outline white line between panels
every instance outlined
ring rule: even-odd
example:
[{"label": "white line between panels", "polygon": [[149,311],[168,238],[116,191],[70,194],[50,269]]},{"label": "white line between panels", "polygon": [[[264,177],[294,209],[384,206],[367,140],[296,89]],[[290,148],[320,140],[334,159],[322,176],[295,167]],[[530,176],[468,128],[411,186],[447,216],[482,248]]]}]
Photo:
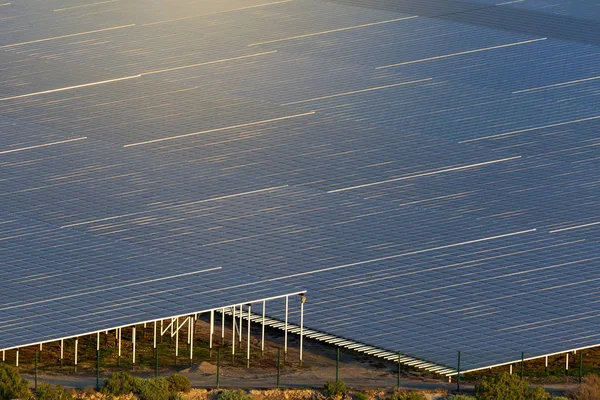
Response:
[{"label": "white line between panels", "polygon": [[400,177],[382,181],[364,184],[350,187],[332,190],[331,190],[326,193],[334,193],[357,189],[367,187],[378,185],[421,177],[426,176],[434,175],[443,173],[463,170],[488,165],[509,161],[522,158],[519,156],[506,158],[473,164],[456,167],[449,168],[430,172],[420,173],[413,175]]},{"label": "white line between panels", "polygon": [[271,191],[288,187],[288,185],[284,185],[280,186],[272,187],[267,188],[227,195],[206,199],[196,201],[173,205],[165,207],[125,214],[114,216],[93,220],[79,222],[60,226],[61,229],[101,222],[137,215],[150,213],[159,210],[179,208],[185,207],[191,205],[214,201],[222,200],[237,197],[269,191]]},{"label": "white line between panels", "polygon": [[419,17],[416,15],[412,16],[377,22],[358,25],[330,30],[295,36],[284,38],[266,41],[254,43],[248,45],[249,47],[291,40],[321,35],[343,31],[362,28],[394,22],[411,19]]},{"label": "white line between panels", "polygon": [[81,5],[74,6],[56,9],[53,10],[53,12],[59,12],[74,9],[84,8],[94,6],[100,5],[108,3],[113,3],[118,1],[120,0],[105,0],[107,1],[103,1]]},{"label": "white line between panels", "polygon": [[399,63],[376,67],[376,69],[382,69],[423,62],[441,59],[462,55],[476,53],[491,50],[509,47],[521,45],[545,40],[548,38],[544,37],[545,38],[541,38],[500,45],[477,49],[459,52],[455,53],[432,57],[409,61]]},{"label": "white line between panels", "polygon": [[225,127],[218,128],[202,131],[179,135],[163,138],[156,139],[135,143],[127,144],[122,147],[130,147],[144,145],[159,142],[183,138],[193,136],[226,130],[239,128],[257,125],[272,122],[284,120],[306,116],[315,114],[315,111],[305,113],[292,115],[265,120],[236,125]]},{"label": "white line between panels", "polygon": [[462,242],[431,248],[413,251],[379,258],[326,268],[289,275],[276,278],[269,279],[269,281],[275,281],[292,278],[339,269],[361,265],[375,262],[388,260],[407,256],[456,247],[498,239],[537,231],[537,229],[532,229],[504,234]]},{"label": "white line between panels", "polygon": [[336,94],[314,98],[303,100],[286,103],[281,104],[280,106],[285,106],[326,99],[355,94],[367,92],[394,87],[432,80],[434,78],[427,78],[411,81],[401,82],[399,83],[382,86],[352,91]]},{"label": "white line between panels", "polygon": [[501,3],[498,3],[494,5],[496,6],[500,6],[510,4],[523,2],[525,0],[512,0],[514,1],[509,1]]},{"label": "white line between panels", "polygon": [[154,22],[141,25],[142,26],[150,26],[160,24],[185,20],[189,19],[218,14],[231,12],[244,10],[248,9],[265,7],[267,6],[274,5],[291,2],[296,0],[283,0],[279,1],[249,6],[226,10],[211,13],[201,14],[190,16],[173,19]]},{"label": "white line between panels", "polygon": [[136,75],[107,80],[77,85],[49,90],[31,93],[9,97],[4,98],[0,98],[0,101],[4,101],[22,98],[40,95],[58,92],[99,85],[137,78],[141,77],[141,75]]},{"label": "white line between panels", "polygon": [[248,58],[277,53],[277,49],[272,51],[264,52],[224,59],[217,60],[200,63],[170,68],[140,73],[141,76],[155,74],[177,70],[207,65],[226,62],[231,61]]},{"label": "white line between panels", "polygon": [[7,6],[13,4],[11,3],[4,3],[0,4],[0,6]]},{"label": "white line between panels", "polygon": [[135,286],[171,279],[179,278],[184,276],[195,275],[205,272],[209,272],[222,269],[222,267],[216,267],[203,270],[194,271],[175,275],[138,282],[122,285],[112,286],[112,287],[100,289],[53,298],[22,304],[9,306],[9,307],[0,308],[2,311],[10,309],[25,307],[40,304],[77,297],[84,296],[92,294],[117,289],[121,289],[127,287]]},{"label": "white line between panels", "polygon": [[515,91],[512,92],[512,94],[526,93],[549,88],[564,86],[572,84],[590,81],[600,79],[600,76],[596,76],[594,77],[586,78],[570,81],[559,83],[548,85],[532,88]]},{"label": "white line between panels", "polygon": [[594,223],[590,223],[576,226],[572,226],[570,227],[557,229],[549,231],[549,233],[554,233],[559,232],[572,230],[582,228],[591,226],[600,225],[600,222],[592,222]]},{"label": "white line between panels", "polygon": [[26,42],[23,42],[1,46],[0,45],[0,49],[5,48],[13,47],[30,44],[48,41],[77,36],[107,31],[126,28],[135,26],[137,24],[130,24],[126,25],[101,29],[71,34],[54,37],[34,40]]},{"label": "white line between panels", "polygon": [[507,132],[488,136],[461,141],[458,143],[465,143],[483,140],[496,138],[532,131],[560,126],[572,124],[582,122],[593,120],[600,119],[600,115],[596,116],[574,120],[556,123],[542,126],[529,128]]},{"label": "white line between panels", "polygon": [[5,154],[15,152],[25,151],[26,150],[38,148],[50,146],[82,140],[87,139],[87,137],[79,137],[81,138],[77,138],[60,141],[55,142],[36,145],[26,147],[15,149],[0,151],[0,154]]}]

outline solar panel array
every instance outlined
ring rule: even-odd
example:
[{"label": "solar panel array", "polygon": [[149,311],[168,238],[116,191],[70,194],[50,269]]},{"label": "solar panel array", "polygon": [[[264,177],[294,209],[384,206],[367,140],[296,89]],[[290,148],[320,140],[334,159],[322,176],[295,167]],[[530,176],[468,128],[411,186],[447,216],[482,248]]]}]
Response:
[{"label": "solar panel array", "polygon": [[[0,6],[0,169],[2,276],[9,284],[0,289],[0,348],[57,338],[59,325],[75,334],[194,311],[308,290],[305,323],[309,328],[456,369],[460,350],[463,371],[516,361],[524,351],[526,358],[600,345],[598,303],[599,161],[598,42],[600,16],[587,0],[552,9],[545,0],[509,2],[317,0],[173,2],[106,1],[93,3],[59,0],[40,3],[29,0]],[[275,303],[268,315],[281,319],[284,305]],[[509,21],[533,20],[526,28]]]}]

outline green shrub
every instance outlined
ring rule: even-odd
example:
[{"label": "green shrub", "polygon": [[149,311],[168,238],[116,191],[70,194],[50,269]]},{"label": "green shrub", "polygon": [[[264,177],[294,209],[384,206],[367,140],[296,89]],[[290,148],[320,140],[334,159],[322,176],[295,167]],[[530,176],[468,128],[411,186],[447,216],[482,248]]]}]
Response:
[{"label": "green shrub", "polygon": [[28,381],[21,378],[17,369],[1,362],[0,367],[0,399],[4,400],[20,398],[21,399],[28,399],[32,397],[31,393],[28,388]]},{"label": "green shrub", "polygon": [[151,378],[149,379],[143,380],[143,384],[137,388],[137,393],[139,400],[169,400],[170,395],[169,386],[169,381],[165,378]]},{"label": "green shrub", "polygon": [[324,394],[329,400],[339,399],[343,398],[347,393],[347,390],[344,382],[340,380],[336,382],[327,381],[324,386]]},{"label": "green shrub", "polygon": [[362,393],[358,392],[355,395],[355,400],[368,400],[368,396]]},{"label": "green shrub", "polygon": [[74,395],[71,391],[67,391],[60,385],[53,387],[47,383],[42,383],[38,388],[36,392],[36,400],[69,400],[74,399]]},{"label": "green shrub", "polygon": [[223,390],[219,395],[219,400],[251,400],[252,396],[246,393],[245,391],[241,390]]},{"label": "green shrub", "polygon": [[172,392],[170,395],[169,400],[185,400],[185,399],[181,393],[176,392]]},{"label": "green shrub", "polygon": [[461,394],[455,394],[457,395],[452,395],[446,398],[445,400],[475,400],[475,397],[469,395]]},{"label": "green shrub", "polygon": [[188,378],[182,375],[178,374],[173,374],[167,379],[169,386],[169,391],[174,392],[189,392],[191,389],[191,383]]},{"label": "green shrub", "polygon": [[583,377],[581,385],[580,384],[578,388],[573,395],[574,399],[579,400],[593,400],[600,399],[600,377],[596,375],[588,375]]},{"label": "green shrub", "polygon": [[387,400],[427,400],[427,397],[421,393],[415,391],[411,391],[407,392],[399,391],[394,395],[387,398]]},{"label": "green shrub", "polygon": [[109,378],[105,379],[103,388],[101,390],[103,394],[110,394],[116,396],[120,396],[126,394],[137,392],[136,378],[126,372],[117,372],[112,374]]},{"label": "green shrub", "polygon": [[476,398],[478,400],[545,400],[550,399],[550,395],[541,387],[529,388],[527,381],[522,379],[516,375],[504,374],[487,376],[475,386]]}]

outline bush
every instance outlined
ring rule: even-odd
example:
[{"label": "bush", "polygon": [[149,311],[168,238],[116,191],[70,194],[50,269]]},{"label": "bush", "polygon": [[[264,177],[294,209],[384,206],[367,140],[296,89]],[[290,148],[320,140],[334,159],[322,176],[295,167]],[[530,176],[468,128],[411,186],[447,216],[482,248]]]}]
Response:
[{"label": "bush", "polygon": [[476,400],[495,400],[499,399],[506,400],[545,400],[550,399],[550,395],[544,391],[543,387],[529,388],[527,380],[522,380],[517,375],[501,374],[486,377],[475,386]]},{"label": "bush", "polygon": [[32,397],[31,393],[28,388],[28,381],[21,378],[17,369],[1,362],[0,367],[0,399],[4,400],[20,398],[21,399],[28,399]]},{"label": "bush", "polygon": [[41,400],[70,400],[74,398],[74,394],[70,391],[66,391],[60,384],[53,388],[50,384],[46,383],[42,383],[38,388],[36,392],[36,399]]},{"label": "bush", "polygon": [[251,400],[252,396],[246,393],[245,391],[241,390],[223,390],[219,395],[219,400]]},{"label": "bush", "polygon": [[170,395],[169,400],[185,400],[185,399],[181,393],[176,392],[172,392]]},{"label": "bush", "polygon": [[191,383],[188,378],[182,375],[178,374],[173,374],[167,379],[169,386],[169,391],[174,392],[189,392],[191,389]]},{"label": "bush", "polygon": [[110,378],[105,379],[104,386],[101,390],[103,394],[110,394],[116,396],[120,396],[126,394],[137,392],[136,378],[126,372],[116,372],[111,375]]},{"label": "bush", "polygon": [[388,399],[386,400],[427,400],[426,396],[420,393],[415,391],[406,392],[398,391],[394,396],[388,397]]},{"label": "bush", "polygon": [[362,393],[358,392],[355,395],[355,400],[368,400],[368,396]]},{"label": "bush", "polygon": [[580,384],[578,388],[573,395],[574,399],[579,400],[591,400],[600,399],[600,377],[596,375],[588,375],[583,377],[581,385]]},{"label": "bush", "polygon": [[457,395],[452,395],[446,398],[445,400],[475,400],[475,397],[469,395],[459,394],[455,394]]},{"label": "bush", "polygon": [[169,381],[165,378],[151,378],[149,379],[143,380],[143,384],[138,389],[136,393],[140,400],[169,400],[170,395],[169,386]]},{"label": "bush", "polygon": [[327,381],[324,386],[324,394],[329,400],[339,399],[343,398],[347,393],[347,390],[344,382],[340,380],[334,383],[330,381]]}]

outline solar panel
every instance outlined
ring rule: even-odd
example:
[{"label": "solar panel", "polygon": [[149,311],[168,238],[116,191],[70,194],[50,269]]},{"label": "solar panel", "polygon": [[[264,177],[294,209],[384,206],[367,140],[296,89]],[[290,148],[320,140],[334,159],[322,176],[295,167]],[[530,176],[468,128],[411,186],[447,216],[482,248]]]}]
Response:
[{"label": "solar panel", "polygon": [[[548,16],[544,11],[453,1],[444,7],[467,10],[460,19],[429,8],[432,4],[354,2],[356,8],[337,2],[297,1],[182,2],[177,9],[157,4],[140,12],[140,3],[77,4],[58,1],[0,6],[3,22],[0,46],[4,84],[0,89],[0,238],[3,242],[0,276],[11,285],[3,285],[0,309],[0,348],[10,348],[308,290],[305,320],[313,335],[378,352],[382,358],[401,350],[408,362],[429,361],[421,366],[453,373],[461,350],[463,371],[514,362],[524,351],[527,358],[598,345],[594,329],[600,317],[592,299],[599,289],[594,273],[598,265],[597,118],[594,33],[580,42],[564,42],[579,35],[565,30],[544,36],[545,28],[502,30],[499,22],[508,15],[534,15],[537,20],[579,22],[582,10],[567,8],[568,16]],[[268,316],[282,319],[283,302],[274,300]],[[474,22],[475,16],[495,16],[499,19]],[[299,323],[298,311],[292,310],[291,323]]]}]

